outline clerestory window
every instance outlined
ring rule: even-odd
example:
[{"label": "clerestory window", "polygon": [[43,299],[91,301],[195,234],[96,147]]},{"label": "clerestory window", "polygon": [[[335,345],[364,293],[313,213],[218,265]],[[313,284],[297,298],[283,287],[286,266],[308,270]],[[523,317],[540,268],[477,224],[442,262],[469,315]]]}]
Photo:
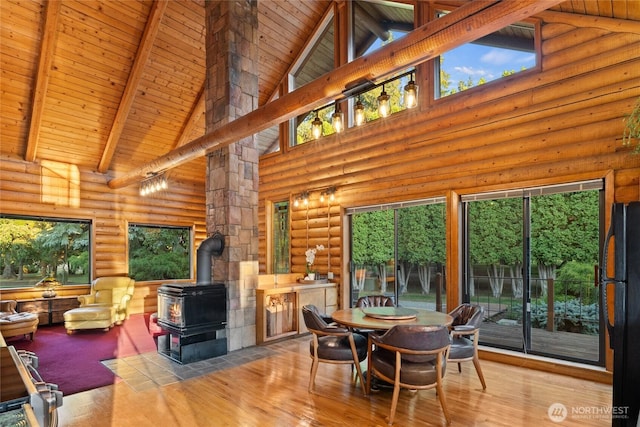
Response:
[{"label": "clerestory window", "polygon": [[[538,33],[536,24],[529,22],[518,22],[472,42],[464,44],[441,55],[439,60],[434,61],[435,67],[434,79],[435,99],[441,98],[467,90],[495,80],[538,67],[538,56],[536,49]],[[440,17],[446,15],[450,11],[440,10],[436,16]]]}]

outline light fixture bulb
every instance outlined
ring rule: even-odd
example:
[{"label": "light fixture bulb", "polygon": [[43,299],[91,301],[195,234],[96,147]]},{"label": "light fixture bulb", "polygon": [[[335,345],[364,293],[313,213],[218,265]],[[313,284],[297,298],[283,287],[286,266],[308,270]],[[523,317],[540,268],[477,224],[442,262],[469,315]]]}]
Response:
[{"label": "light fixture bulb", "polygon": [[342,112],[340,110],[338,105],[336,103],[336,107],[334,112],[332,116],[332,125],[336,133],[341,133],[344,129],[344,116]]},{"label": "light fixture bulb", "polygon": [[407,109],[416,107],[418,103],[418,87],[415,82],[412,77],[408,84],[404,88],[405,105]]},{"label": "light fixture bulb", "polygon": [[358,99],[354,107],[354,118],[355,124],[356,126],[360,126],[365,123],[365,110],[364,106],[360,100],[361,99]]},{"label": "light fixture bulb", "polygon": [[317,113],[315,118],[312,122],[312,135],[314,139],[319,139],[322,134],[322,130],[323,124]]},{"label": "light fixture bulb", "polygon": [[381,93],[379,97],[377,98],[378,102],[378,111],[380,116],[384,118],[385,117],[387,117],[390,113],[390,98],[388,94],[386,92],[383,84],[383,88]]}]

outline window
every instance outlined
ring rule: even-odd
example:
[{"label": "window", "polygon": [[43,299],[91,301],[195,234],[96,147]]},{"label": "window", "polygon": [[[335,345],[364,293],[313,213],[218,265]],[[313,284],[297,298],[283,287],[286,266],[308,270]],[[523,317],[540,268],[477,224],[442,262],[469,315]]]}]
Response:
[{"label": "window", "polygon": [[[289,83],[289,91],[293,91],[298,88],[316,79],[322,75],[334,69],[334,20],[332,15],[329,16],[311,47],[308,54],[302,59],[297,68],[290,76]],[[324,110],[314,111],[303,114],[292,120],[293,133],[291,132],[294,137],[290,145],[300,145],[313,139],[311,132],[311,123],[315,118],[317,112],[320,117],[324,121],[328,119],[330,124],[330,116],[333,111],[333,106],[328,106]],[[334,132],[330,125],[326,125],[323,130],[325,135]]]},{"label": "window", "polygon": [[462,196],[465,213],[466,277],[464,284],[464,300],[484,306],[486,319],[480,339],[482,344],[513,350],[593,364],[601,364],[603,359],[604,328],[600,328],[599,290],[594,285],[599,257],[599,242],[602,182],[596,180],[541,187]]},{"label": "window", "polygon": [[[341,42],[351,41],[349,48],[349,56],[350,60],[363,56],[378,49],[388,43],[402,37],[414,29],[414,8],[412,4],[389,1],[366,1],[358,0],[351,2],[351,37],[340,35]],[[321,25],[314,41],[291,75],[289,82],[289,90],[292,91],[308,83],[333,70],[336,62],[334,40],[334,17],[330,14],[325,20],[325,25]],[[332,116],[335,111],[335,104],[331,103],[293,119],[291,127],[291,146],[299,145],[316,139],[312,134],[312,122],[317,118],[322,121],[322,136],[333,135]],[[385,85],[384,89],[390,97],[391,113],[405,109],[402,88],[408,83],[410,75],[406,75]],[[383,90],[383,86],[376,86],[369,91],[362,93],[358,98],[364,107],[366,121],[378,119],[378,108],[377,99]],[[349,117],[354,104],[348,106],[342,104],[341,109],[348,122],[354,122]]]},{"label": "window", "polygon": [[0,288],[23,288],[32,287],[45,277],[53,277],[62,285],[86,284],[90,282],[91,237],[91,222],[87,220],[74,220],[46,218],[7,216],[0,216],[0,248],[3,267]]},{"label": "window", "polygon": [[[354,59],[364,56],[395,40],[402,38],[414,28],[414,7],[410,4],[386,1],[382,2],[356,1],[353,4],[352,24],[353,34],[352,50]],[[365,122],[373,121],[379,118],[378,105],[378,98],[383,90],[389,95],[390,115],[406,109],[403,97],[403,89],[410,79],[410,74],[401,78],[393,80],[383,86],[378,86],[354,97],[354,104],[359,101],[363,105]],[[398,75],[406,73],[402,71]],[[389,80],[395,76],[389,76]]]},{"label": "window", "polygon": [[352,305],[361,295],[382,294],[392,297],[397,304],[409,308],[427,308],[443,311],[446,307],[446,283],[444,273],[446,262],[446,212],[444,197],[359,208],[349,208],[346,213],[350,215],[351,233],[351,285]]},{"label": "window", "polygon": [[273,252],[274,256],[273,265],[273,271],[275,274],[282,273],[290,273],[290,258],[289,219],[289,201],[274,203],[273,222]]},{"label": "window", "polygon": [[[494,80],[536,67],[537,63],[536,45],[535,41],[538,36],[535,23],[520,22],[508,26],[500,30],[472,42],[460,46],[441,55],[439,61],[435,61],[435,99],[448,96]],[[448,11],[439,11],[437,17],[445,15]]]},{"label": "window", "polygon": [[138,281],[177,279],[191,279],[192,242],[191,231],[190,227],[176,227],[134,224],[130,224],[128,229],[129,235],[129,276]]}]

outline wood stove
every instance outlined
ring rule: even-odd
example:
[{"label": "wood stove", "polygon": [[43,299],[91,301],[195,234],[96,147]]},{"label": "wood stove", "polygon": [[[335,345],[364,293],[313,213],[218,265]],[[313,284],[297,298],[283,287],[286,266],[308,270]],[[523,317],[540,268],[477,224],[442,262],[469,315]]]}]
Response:
[{"label": "wood stove", "polygon": [[224,237],[217,233],[202,242],[197,252],[197,282],[193,284],[165,284],[158,289],[158,324],[168,334],[158,337],[158,353],[182,364],[193,362],[223,355],[227,353],[226,325],[227,321],[226,287],[224,283],[211,283],[211,255],[221,255],[224,245]]}]

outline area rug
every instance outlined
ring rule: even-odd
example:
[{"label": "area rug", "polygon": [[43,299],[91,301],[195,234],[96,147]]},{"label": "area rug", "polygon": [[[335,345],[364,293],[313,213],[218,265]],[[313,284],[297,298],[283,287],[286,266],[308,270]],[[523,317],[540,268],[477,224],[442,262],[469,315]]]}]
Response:
[{"label": "area rug", "polygon": [[148,329],[148,315],[133,315],[120,326],[115,326],[107,332],[100,330],[82,330],[68,336],[63,325],[45,326],[39,327],[33,342],[17,337],[7,339],[7,345],[13,345],[16,349],[34,352],[38,356],[39,362],[38,372],[45,382],[57,384],[64,396],[115,383],[119,379],[100,362],[103,360],[126,357],[144,353],[157,351],[156,345]]}]

